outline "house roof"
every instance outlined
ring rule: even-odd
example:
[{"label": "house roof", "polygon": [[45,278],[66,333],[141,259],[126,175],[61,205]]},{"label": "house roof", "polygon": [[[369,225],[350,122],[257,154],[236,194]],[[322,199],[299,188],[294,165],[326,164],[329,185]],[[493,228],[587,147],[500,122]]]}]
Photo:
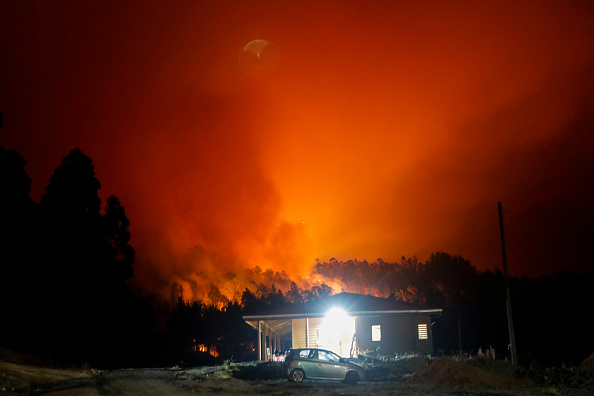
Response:
[{"label": "house roof", "polygon": [[404,315],[409,314],[426,314],[432,316],[440,316],[443,309],[427,308],[418,305],[391,299],[351,293],[341,293],[308,303],[296,304],[286,307],[271,308],[257,313],[243,316],[247,323],[256,328],[259,321],[265,321],[267,326],[282,335],[291,332],[291,319],[324,317],[331,308],[341,308],[350,316]]}]

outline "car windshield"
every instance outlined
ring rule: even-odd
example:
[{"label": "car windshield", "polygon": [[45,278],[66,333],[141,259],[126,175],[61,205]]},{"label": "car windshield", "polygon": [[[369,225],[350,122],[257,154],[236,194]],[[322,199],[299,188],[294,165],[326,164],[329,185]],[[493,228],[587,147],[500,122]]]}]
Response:
[{"label": "car windshield", "polygon": [[318,350],[318,359],[323,361],[336,362],[340,362],[340,357],[336,354],[332,352],[328,351],[324,351],[320,350],[319,352]]}]

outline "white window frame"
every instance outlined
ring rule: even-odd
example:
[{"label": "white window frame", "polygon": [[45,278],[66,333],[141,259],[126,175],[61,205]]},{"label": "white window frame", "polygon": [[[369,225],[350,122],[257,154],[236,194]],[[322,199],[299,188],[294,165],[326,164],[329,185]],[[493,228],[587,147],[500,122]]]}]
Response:
[{"label": "white window frame", "polygon": [[371,337],[373,342],[377,342],[381,341],[381,325],[377,324],[379,325],[372,325],[371,332]]},{"label": "white window frame", "polygon": [[421,324],[418,324],[418,339],[421,340],[427,340],[428,338],[428,325],[425,323]]}]

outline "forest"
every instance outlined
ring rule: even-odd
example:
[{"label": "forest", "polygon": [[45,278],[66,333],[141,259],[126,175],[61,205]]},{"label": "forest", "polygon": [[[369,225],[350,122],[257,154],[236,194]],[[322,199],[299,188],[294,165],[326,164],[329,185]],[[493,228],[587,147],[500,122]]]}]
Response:
[{"label": "forest", "polygon": [[[210,364],[230,360],[245,361],[255,359],[256,331],[243,321],[242,316],[268,308],[311,301],[344,291],[379,296],[443,309],[442,315],[433,325],[435,355],[474,354],[493,347],[499,359],[509,357],[504,277],[500,269],[480,271],[463,257],[435,251],[426,261],[403,257],[400,262],[340,260],[318,261],[313,266],[308,278],[319,280],[314,283],[289,278],[286,273],[255,268],[231,276],[249,277],[248,287],[232,296],[224,295],[221,284],[210,283],[205,301],[186,300],[182,285],[173,282],[169,299],[140,295],[129,287],[127,281],[134,276],[135,252],[130,243],[130,224],[123,205],[114,194],[103,205],[98,195],[101,185],[96,177],[92,160],[79,149],[73,149],[55,170],[39,203],[30,198],[31,181],[25,170],[26,160],[16,151],[0,147],[0,301],[1,307],[0,346],[27,353],[55,365],[87,365],[104,368]],[[593,274],[562,271],[551,276],[510,278],[510,283],[519,362],[523,365],[556,366],[577,364],[594,352],[594,342],[586,325]]]}]

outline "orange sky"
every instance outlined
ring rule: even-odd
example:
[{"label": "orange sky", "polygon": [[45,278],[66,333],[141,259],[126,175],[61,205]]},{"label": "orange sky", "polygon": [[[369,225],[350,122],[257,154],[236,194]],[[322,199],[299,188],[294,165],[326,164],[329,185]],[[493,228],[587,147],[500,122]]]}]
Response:
[{"label": "orange sky", "polygon": [[[149,291],[164,290],[173,281],[198,282],[257,265],[298,275],[304,275],[315,258],[399,261],[402,255],[426,260],[433,250],[462,255],[480,269],[495,269],[501,262],[497,201],[503,203],[509,266],[512,274],[537,276],[565,268],[578,271],[594,269],[590,251],[594,243],[592,201],[594,98],[594,8],[591,2],[513,1],[504,2],[310,1],[46,2],[1,1],[0,5],[0,109],[4,116],[0,145],[18,150],[25,158],[32,183],[32,198],[38,201],[56,166],[76,146],[93,159],[103,199],[112,194],[119,196],[132,223],[132,243],[136,249],[135,283]],[[279,53],[279,66],[263,77],[244,72],[239,62],[241,50],[255,39],[268,40]]]}]

